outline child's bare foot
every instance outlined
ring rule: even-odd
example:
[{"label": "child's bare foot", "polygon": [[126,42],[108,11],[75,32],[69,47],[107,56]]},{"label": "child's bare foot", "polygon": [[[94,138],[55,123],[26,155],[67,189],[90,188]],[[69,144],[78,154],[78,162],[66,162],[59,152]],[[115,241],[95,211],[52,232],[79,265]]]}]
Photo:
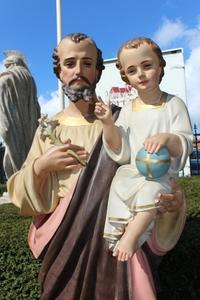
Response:
[{"label": "child's bare foot", "polygon": [[113,251],[113,256],[118,257],[116,258],[120,261],[126,261],[131,258],[136,251],[137,249],[137,242],[133,237],[132,231],[130,230],[126,230],[123,235],[119,241],[116,245]]},{"label": "child's bare foot", "polygon": [[138,248],[138,241],[141,236],[145,231],[154,219],[155,219],[156,212],[155,208],[151,210],[137,213],[133,220],[130,221],[126,227],[125,231],[118,243],[116,245],[113,252],[113,256],[118,257],[116,258],[120,261],[126,261],[130,258],[131,258]]}]

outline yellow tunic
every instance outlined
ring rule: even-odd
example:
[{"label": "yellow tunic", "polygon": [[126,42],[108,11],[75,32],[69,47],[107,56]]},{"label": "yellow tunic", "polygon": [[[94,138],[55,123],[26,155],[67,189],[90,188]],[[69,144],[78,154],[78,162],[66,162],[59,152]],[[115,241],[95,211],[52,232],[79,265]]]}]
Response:
[{"label": "yellow tunic", "polygon": [[[34,138],[32,146],[26,160],[21,169],[21,170],[14,174],[8,181],[8,189],[9,195],[15,205],[20,208],[22,215],[35,215],[52,212],[58,204],[60,198],[64,197],[65,195],[76,181],[80,173],[80,170],[75,172],[68,171],[52,172],[49,175],[47,180],[44,185],[41,185],[41,191],[37,191],[35,187],[33,165],[35,160],[48,150],[52,146],[47,138],[44,143],[40,137],[39,127]],[[98,120],[87,120],[82,117],[66,117],[63,111],[52,118],[57,119],[61,125],[56,128],[56,134],[63,142],[70,138],[72,143],[83,147],[90,153],[91,150],[101,132],[102,128],[101,122]]]}]

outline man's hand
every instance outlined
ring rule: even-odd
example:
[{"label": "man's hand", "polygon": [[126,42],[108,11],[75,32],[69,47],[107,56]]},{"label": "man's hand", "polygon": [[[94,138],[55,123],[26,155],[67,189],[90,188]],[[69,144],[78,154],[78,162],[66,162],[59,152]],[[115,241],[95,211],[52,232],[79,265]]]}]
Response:
[{"label": "man's hand", "polygon": [[[42,174],[47,174],[52,171],[74,170],[75,169],[79,166],[80,168],[81,164],[80,161],[82,162],[87,160],[87,159],[89,155],[85,148],[77,145],[71,144],[71,140],[67,140],[63,145],[56,146],[56,145],[50,148],[42,155],[35,162],[34,166],[34,170],[36,175],[39,176]],[[73,153],[74,155],[71,154]],[[78,157],[79,159],[76,158]]]},{"label": "man's hand", "polygon": [[172,193],[168,194],[162,193],[159,194],[156,205],[158,208],[159,212],[163,213],[166,212],[175,212],[179,210],[182,206],[184,202],[184,196],[183,192],[181,188],[173,178],[171,180]]}]

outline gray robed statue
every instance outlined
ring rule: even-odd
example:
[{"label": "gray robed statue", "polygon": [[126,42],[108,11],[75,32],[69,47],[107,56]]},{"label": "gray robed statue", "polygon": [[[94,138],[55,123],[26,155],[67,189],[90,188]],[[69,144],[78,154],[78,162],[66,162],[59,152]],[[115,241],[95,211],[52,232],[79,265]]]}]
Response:
[{"label": "gray robed statue", "polygon": [[0,74],[0,135],[3,139],[5,144],[4,168],[7,178],[20,169],[30,149],[35,132],[38,125],[38,119],[40,116],[40,108],[37,97],[37,91],[35,82],[27,66],[25,58],[21,52],[13,50],[3,52],[6,57],[4,63],[6,70]]}]

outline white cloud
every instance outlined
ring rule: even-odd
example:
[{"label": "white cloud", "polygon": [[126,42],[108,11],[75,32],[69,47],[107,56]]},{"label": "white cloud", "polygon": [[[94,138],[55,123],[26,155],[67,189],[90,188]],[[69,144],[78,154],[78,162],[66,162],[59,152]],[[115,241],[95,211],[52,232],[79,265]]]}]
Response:
[{"label": "white cloud", "polygon": [[4,71],[5,71],[5,67],[3,61],[1,61],[0,64],[0,73]]},{"label": "white cloud", "polygon": [[61,110],[60,104],[59,102],[58,91],[54,91],[50,93],[51,94],[46,96],[40,95],[38,98],[39,104],[40,102],[41,109],[41,113],[46,114],[48,114],[48,116],[51,116],[55,114]]},{"label": "white cloud", "polygon": [[164,18],[161,26],[158,30],[154,35],[154,40],[159,44],[161,48],[169,46],[175,39],[180,38],[184,35],[184,31],[186,30],[185,25],[179,20],[175,20],[175,21]]},{"label": "white cloud", "polygon": [[200,43],[200,25],[198,24],[196,28],[189,29],[184,32],[184,36],[188,44],[187,44],[190,49],[192,49],[196,47],[199,47]]},{"label": "white cloud", "polygon": [[200,78],[199,73],[200,75],[200,19],[197,17],[197,24],[194,28],[189,28],[183,23],[179,20],[169,20],[166,17],[158,30],[154,35],[154,39],[161,47],[169,47],[175,42],[180,45],[184,47],[184,52],[188,53],[187,58],[185,62],[185,70],[186,84],[187,96],[188,108],[191,116],[192,124],[197,123],[199,132],[200,130],[200,98],[199,94]]},{"label": "white cloud", "polygon": [[198,47],[200,44],[200,22],[199,18],[198,21],[197,25],[193,28],[189,28],[182,22],[178,19],[179,20],[172,20],[165,18],[164,18],[162,23],[160,27],[156,33],[154,35],[154,40],[159,44],[161,48],[170,46],[173,42],[178,40],[181,41],[189,47],[189,49],[193,49],[194,47]]},{"label": "white cloud", "polygon": [[191,116],[192,122],[192,124],[197,123],[199,131],[200,131],[200,91],[199,93],[200,87],[200,75],[199,77],[200,71],[200,44],[199,42],[199,47],[192,49],[189,57],[186,61],[185,67],[186,73],[186,86],[187,90],[188,108]]}]

